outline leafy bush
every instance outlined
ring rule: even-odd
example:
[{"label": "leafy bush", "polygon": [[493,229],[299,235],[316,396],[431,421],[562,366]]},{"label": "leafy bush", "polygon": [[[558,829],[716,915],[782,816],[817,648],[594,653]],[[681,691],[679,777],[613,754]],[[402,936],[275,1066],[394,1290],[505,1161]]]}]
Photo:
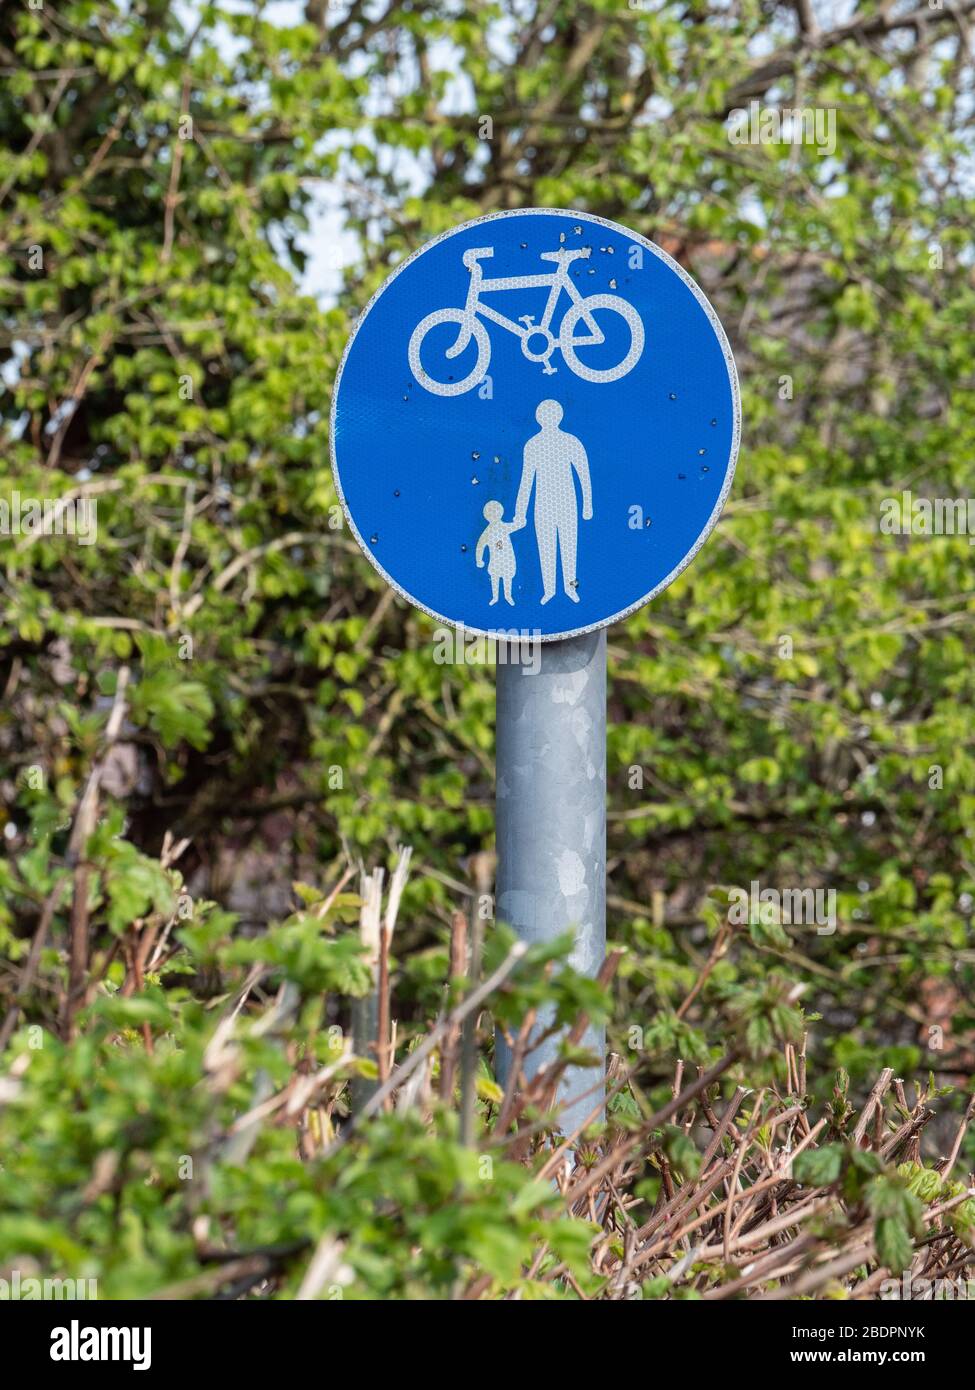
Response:
[{"label": "leafy bush", "polygon": [[[97,540],[35,533],[0,535],[0,928],[5,1192],[13,1203],[2,1249],[52,1268],[94,1268],[106,1290],[299,1288],[310,1230],[326,1238],[315,1277],[348,1261],[355,1289],[404,1296],[489,1285],[541,1293],[609,1289],[606,1238],[587,1264],[578,1226],[549,1219],[535,1183],[547,1160],[500,1134],[496,1186],[472,1181],[469,1110],[422,1105],[375,1116],[328,1158],[346,1091],[373,1083],[346,1059],[317,1103],[263,1125],[245,1162],[235,1122],[329,1059],[328,1030],[368,1020],[371,982],[355,931],[322,931],[359,908],[290,887],[321,882],[323,864],[383,860],[404,840],[415,847],[396,965],[397,1065],[441,1007],[454,913],[491,894],[493,686],[485,666],[438,663],[433,625],[383,591],[344,527],[327,461],[330,388],[352,316],[401,257],[461,218],[512,205],[579,206],[619,220],[662,244],[703,283],[731,334],[742,378],[746,436],[733,498],[706,549],[662,597],[613,632],[610,644],[610,938],[621,947],[608,1030],[629,1077],[613,1123],[666,1107],[676,1056],[703,1065],[741,1048],[726,1077],[791,1094],[780,1049],[800,1045],[796,989],[810,1013],[809,1105],[830,1108],[836,1071],[848,1072],[854,1113],[885,1069],[968,1086],[972,1069],[974,872],[970,550],[964,538],[883,532],[888,498],[965,495],[975,430],[971,343],[970,51],[950,6],[915,24],[905,2],[797,36],[794,4],[696,9],[571,0],[550,6],[391,4],[376,18],[307,1],[300,22],[272,23],[263,5],[200,4],[198,28],[172,0],[76,0],[0,13],[0,442],[0,495],[97,505]],[[889,1167],[951,1153],[955,1121],[939,1113],[925,1154],[894,1145],[861,1193],[846,1187],[860,1160],[847,1144],[829,1186],[841,1230],[867,1230],[896,1264],[924,1220]],[[836,109],[836,147],[730,143],[726,118],[752,101]],[[356,253],[335,279],[332,308],[303,287],[310,241],[335,236],[314,214],[319,189],[336,197]],[[829,931],[778,912],[732,920],[731,896],[751,885],[836,893]],[[690,1176],[702,1132],[687,1103],[638,1142],[666,1185]],[[526,966],[508,1018],[557,989],[566,1016],[597,1004],[570,972],[546,982]],[[575,1217],[625,1227],[626,1185],[586,1194]],[[670,1289],[713,1292],[714,1260],[677,1270],[664,1253]],[[371,1144],[392,1197],[367,1220]],[[234,1035],[209,1052],[234,990],[243,1000]],[[498,1101],[482,1068],[482,1143]],[[526,1203],[503,1232],[493,1217],[518,1191]],[[756,1138],[741,1171],[764,1172]],[[892,1125],[907,1104],[887,1088]],[[180,1154],[206,1176],[180,1179]]]},{"label": "leafy bush", "polygon": [[[652,1102],[624,1074],[611,1089],[610,1119],[579,1138],[574,1168],[561,1138],[554,1090],[568,1060],[585,1064],[569,1035],[559,1061],[506,1093],[493,1080],[482,1057],[470,1084],[478,1123],[467,1143],[458,1122],[460,1027],[471,981],[449,980],[455,1011],[437,1023],[410,1028],[401,1061],[380,1090],[370,1056],[356,1057],[343,1026],[331,1021],[375,989],[375,975],[356,929],[340,924],[358,904],[352,895],[331,892],[278,927],[249,941],[236,940],[227,914],[213,911],[147,960],[141,989],[130,992],[132,973],[116,960],[76,1021],[80,1034],[72,1042],[30,1024],[13,1037],[0,1102],[0,1265],[23,1276],[97,1280],[100,1297],[251,1296],[409,1299],[450,1297],[723,1297],[775,1293],[790,1275],[791,1288],[827,1295],[877,1287],[887,1268],[974,1271],[975,1200],[950,1172],[918,1162],[920,1132],[932,1113],[925,1092],[910,1109],[899,1082],[885,1110],[892,1077],[884,1075],[855,1126],[842,1079],[827,1115],[812,1124],[805,1091],[805,1047],[786,1042],[780,1078],[742,1108],[748,1091],[731,1079],[762,1067],[783,1038],[803,1039],[801,1018],[784,994],[737,1004],[725,1033],[738,1041],[720,1058],[708,1057],[696,1081]],[[535,1008],[551,1003],[555,1018],[602,1018],[608,1005],[606,990],[578,975],[562,961],[572,942],[525,951],[504,928],[494,933],[485,958],[485,997],[518,1049]],[[370,1098],[351,1118],[348,1087],[371,1077]],[[193,988],[205,971],[213,983],[206,1001]],[[767,1049],[757,1019],[772,1019]]]}]

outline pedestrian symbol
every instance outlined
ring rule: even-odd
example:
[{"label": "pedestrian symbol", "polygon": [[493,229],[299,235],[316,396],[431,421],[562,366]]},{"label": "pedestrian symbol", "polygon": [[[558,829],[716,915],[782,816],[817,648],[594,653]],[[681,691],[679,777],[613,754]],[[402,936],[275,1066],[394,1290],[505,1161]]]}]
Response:
[{"label": "pedestrian symbol", "polygon": [[543,585],[540,603],[545,605],[555,594],[556,545],[561,557],[563,593],[573,602],[579,602],[576,568],[577,538],[577,498],[573,472],[577,475],[581,491],[583,520],[591,520],[593,515],[591,485],[586,450],[579,439],[559,428],[563,415],[562,407],[555,400],[545,400],[536,409],[536,418],[541,428],[525,445],[523,467],[516,506],[515,526],[525,524],[529,501],[534,490],[534,526]]},{"label": "pedestrian symbol", "polygon": [[483,514],[488,523],[478,543],[477,554],[477,566],[484,567],[483,553],[487,551],[489,558],[487,566],[492,585],[491,607],[498,601],[498,580],[503,581],[505,599],[510,604],[514,603],[511,591],[511,583],[516,571],[516,561],[510,537],[511,531],[520,529],[525,525],[524,520],[507,523],[503,522],[503,505],[493,499],[485,504]]},{"label": "pedestrian symbol", "polygon": [[740,430],[738,387],[730,348],[714,312],[692,279],[656,246],[632,231],[586,214],[535,209],[491,215],[455,229],[420,249],[391,275],[361,315],[341,364],[333,402],[331,442],[336,483],[355,535],[373,563],[400,593],[436,617],[478,632],[517,632],[552,639],[590,630],[625,616],[664,588],[689,561],[714,525],[731,484]]}]

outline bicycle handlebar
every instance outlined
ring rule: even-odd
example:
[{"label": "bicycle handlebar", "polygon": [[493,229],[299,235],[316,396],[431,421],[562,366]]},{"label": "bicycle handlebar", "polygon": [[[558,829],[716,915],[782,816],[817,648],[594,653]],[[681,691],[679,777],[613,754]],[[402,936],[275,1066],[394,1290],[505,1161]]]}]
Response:
[{"label": "bicycle handlebar", "polygon": [[477,260],[492,257],[494,254],[494,248],[490,247],[470,248],[462,254],[462,258],[463,264],[470,269]]},{"label": "bicycle handlebar", "polygon": [[575,250],[570,250],[562,249],[552,252],[540,253],[540,259],[556,262],[563,261],[567,264],[576,259],[583,258],[589,258],[591,254],[591,247],[586,247]]}]

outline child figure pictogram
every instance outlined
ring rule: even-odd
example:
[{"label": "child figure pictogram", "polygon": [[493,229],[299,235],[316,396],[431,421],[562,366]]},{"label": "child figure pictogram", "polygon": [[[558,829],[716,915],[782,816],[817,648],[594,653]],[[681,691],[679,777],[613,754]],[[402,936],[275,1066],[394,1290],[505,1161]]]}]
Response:
[{"label": "child figure pictogram", "polygon": [[499,581],[503,586],[504,597],[510,605],[514,605],[511,586],[518,566],[509,534],[524,527],[525,521],[504,522],[503,517],[503,505],[494,499],[484,504],[483,515],[488,523],[477,542],[476,553],[476,562],[479,569],[484,567],[483,553],[486,547],[489,553],[487,568],[492,587],[492,596],[489,607],[497,604],[499,596]]}]

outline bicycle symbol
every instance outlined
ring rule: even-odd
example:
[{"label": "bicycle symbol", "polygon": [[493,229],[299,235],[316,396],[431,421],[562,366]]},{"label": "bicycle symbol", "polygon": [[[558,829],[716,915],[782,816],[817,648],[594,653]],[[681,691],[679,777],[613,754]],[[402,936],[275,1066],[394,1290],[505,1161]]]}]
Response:
[{"label": "bicycle symbol", "polygon": [[[407,352],[413,376],[427,391],[440,396],[458,396],[484,380],[492,356],[489,335],[478,314],[519,337],[523,354],[529,361],[542,364],[544,374],[551,375],[558,370],[549,360],[557,347],[570,370],[583,379],[600,384],[624,377],[638,362],[644,346],[644,327],[638,311],[622,297],[610,294],[582,296],[568,274],[571,262],[590,257],[591,247],[540,253],[540,259],[556,263],[554,273],[490,279],[484,278],[481,261],[494,255],[491,246],[467,250],[461,257],[471,276],[465,308],[441,308],[424,317],[413,331]],[[440,381],[431,376],[420,362],[423,342],[430,330],[444,323],[458,325],[458,339],[444,352],[447,359],[457,358],[474,338],[478,358],[469,374],[459,381]],[[629,348],[619,364],[606,368],[593,368],[578,358],[578,349],[602,345],[607,338],[594,317],[598,311],[621,316],[629,330]],[[522,315],[516,323],[482,301],[481,295],[494,291],[550,287],[550,294],[540,323],[536,324],[533,315]],[[563,288],[572,302],[564,314],[557,339],[550,328],[555,309]],[[585,331],[576,335],[580,323]]]}]

